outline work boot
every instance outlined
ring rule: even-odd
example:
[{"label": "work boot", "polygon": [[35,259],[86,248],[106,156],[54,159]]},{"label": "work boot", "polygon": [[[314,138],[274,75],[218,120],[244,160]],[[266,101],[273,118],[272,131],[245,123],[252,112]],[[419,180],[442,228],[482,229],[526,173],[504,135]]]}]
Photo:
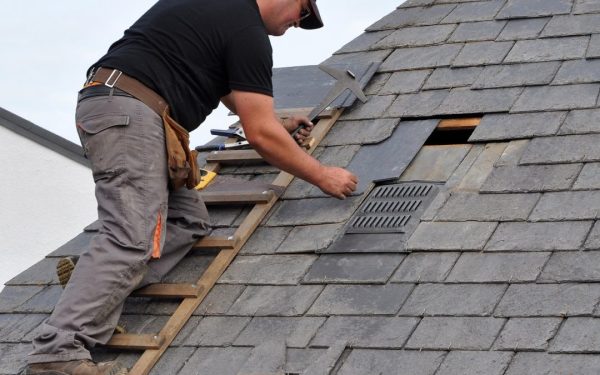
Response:
[{"label": "work boot", "polygon": [[[59,283],[64,290],[71,276],[77,262],[77,259],[73,257],[64,257],[57,262],[56,269]],[[126,329],[121,325],[116,325],[114,332],[116,334],[126,334]]]},{"label": "work boot", "polygon": [[25,375],[128,375],[128,370],[117,362],[113,361],[100,363],[95,363],[89,360],[77,360],[75,361],[42,363],[34,364],[29,364],[22,374]]}]

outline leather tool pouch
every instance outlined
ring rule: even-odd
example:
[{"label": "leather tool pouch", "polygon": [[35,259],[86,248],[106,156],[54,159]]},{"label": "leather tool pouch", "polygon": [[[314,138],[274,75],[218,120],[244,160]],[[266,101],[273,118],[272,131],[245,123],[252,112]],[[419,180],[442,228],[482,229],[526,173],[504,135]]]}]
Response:
[{"label": "leather tool pouch", "polygon": [[200,183],[201,178],[196,159],[197,155],[197,151],[191,151],[189,147],[189,132],[170,117],[168,106],[164,111],[162,117],[165,130],[165,137],[168,161],[170,188],[176,190],[185,185],[188,189],[192,189]]}]

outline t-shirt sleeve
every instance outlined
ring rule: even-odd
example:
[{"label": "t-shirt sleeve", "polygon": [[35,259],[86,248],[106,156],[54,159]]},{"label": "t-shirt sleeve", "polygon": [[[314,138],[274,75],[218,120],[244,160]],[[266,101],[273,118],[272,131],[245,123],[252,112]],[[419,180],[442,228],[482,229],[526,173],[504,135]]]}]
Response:
[{"label": "t-shirt sleeve", "polygon": [[228,44],[226,60],[229,77],[229,83],[230,89],[261,93],[266,95],[273,96],[272,77],[272,68],[273,64],[272,55],[272,48],[268,37],[265,32],[264,28],[257,26],[250,26],[237,33],[230,40]]}]

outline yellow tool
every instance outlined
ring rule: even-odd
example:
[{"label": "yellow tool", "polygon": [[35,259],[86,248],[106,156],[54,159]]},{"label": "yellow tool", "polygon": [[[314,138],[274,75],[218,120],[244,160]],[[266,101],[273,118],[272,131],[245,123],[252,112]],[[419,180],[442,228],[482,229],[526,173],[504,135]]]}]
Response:
[{"label": "yellow tool", "polygon": [[200,169],[201,176],[201,180],[199,184],[195,186],[195,190],[201,190],[205,188],[217,175],[216,173],[208,170],[202,169]]}]

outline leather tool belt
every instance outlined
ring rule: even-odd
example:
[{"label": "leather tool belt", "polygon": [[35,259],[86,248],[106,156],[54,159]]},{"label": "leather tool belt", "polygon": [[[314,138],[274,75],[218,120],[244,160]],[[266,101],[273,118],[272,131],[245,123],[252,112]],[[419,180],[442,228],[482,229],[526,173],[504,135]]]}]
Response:
[{"label": "leather tool belt", "polygon": [[170,117],[168,103],[158,94],[137,80],[116,69],[99,67],[92,70],[85,85],[91,85],[99,83],[110,88],[116,88],[129,94],[145,104],[158,114],[162,118],[165,131],[165,140],[167,152],[170,184],[171,189],[175,190],[185,185],[189,189],[193,189],[201,180],[200,174],[197,164],[197,152],[189,149],[189,132]]}]

